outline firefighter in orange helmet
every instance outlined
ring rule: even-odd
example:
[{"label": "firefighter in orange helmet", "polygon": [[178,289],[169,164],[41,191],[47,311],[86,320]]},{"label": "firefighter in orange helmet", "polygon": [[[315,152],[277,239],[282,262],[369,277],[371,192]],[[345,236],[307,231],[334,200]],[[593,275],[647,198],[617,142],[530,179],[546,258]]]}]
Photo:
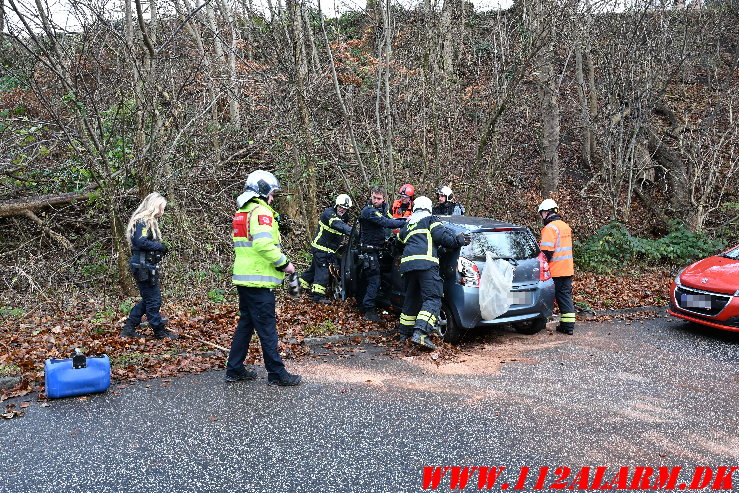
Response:
[{"label": "firefighter in orange helmet", "polygon": [[399,198],[394,201],[391,208],[391,213],[394,218],[402,218],[411,216],[413,209],[413,201],[415,194],[415,188],[409,184],[405,184],[400,187],[398,194]]},{"label": "firefighter in orange helmet", "polygon": [[538,212],[543,222],[544,226],[541,231],[541,237],[540,248],[548,260],[552,277],[555,284],[555,298],[560,311],[560,321],[557,331],[570,335],[574,334],[575,320],[575,311],[572,296],[572,278],[574,274],[574,265],[572,243],[572,232],[570,226],[565,223],[559,214],[557,203],[551,199],[546,199],[538,206]]}]

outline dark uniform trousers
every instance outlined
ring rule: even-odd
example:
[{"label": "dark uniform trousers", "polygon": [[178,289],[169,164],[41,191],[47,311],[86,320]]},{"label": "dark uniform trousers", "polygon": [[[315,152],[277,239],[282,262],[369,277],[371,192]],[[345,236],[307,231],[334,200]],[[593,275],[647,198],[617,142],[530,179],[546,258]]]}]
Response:
[{"label": "dark uniform trousers", "polygon": [[310,267],[300,277],[301,287],[306,288],[312,284],[312,294],[314,298],[325,297],[330,275],[329,270],[329,264],[337,264],[336,255],[333,253],[311,248],[312,260]]},{"label": "dark uniform trousers", "polygon": [[138,326],[141,322],[142,317],[145,313],[148,321],[152,328],[156,329],[164,326],[160,313],[162,301],[159,282],[156,277],[153,279],[148,279],[143,281],[135,280],[142,300],[133,307],[129,315],[129,321],[132,327]]},{"label": "dark uniform trousers", "polygon": [[[572,276],[563,276],[559,277],[553,277],[555,285],[555,298],[561,314],[571,314],[572,319],[574,320],[575,312],[574,304],[572,298]],[[574,328],[575,323],[573,321],[563,320],[559,323],[562,328]]]},{"label": "dark uniform trousers", "polygon": [[366,285],[365,295],[362,304],[364,309],[368,310],[376,307],[376,300],[381,283],[380,259],[378,253],[373,252],[363,254],[369,257],[368,265],[363,269],[363,274]]},{"label": "dark uniform trousers", "polygon": [[278,335],[276,330],[275,295],[272,289],[241,286],[236,285],[239,296],[239,308],[240,316],[231,345],[227,363],[227,375],[236,375],[245,371],[244,363],[252,336],[256,330],[260,341],[266,370],[270,374],[283,376],[287,373],[278,351]]},{"label": "dark uniform trousers", "polygon": [[409,271],[402,275],[404,282],[406,294],[400,319],[400,333],[410,337],[416,328],[427,334],[431,333],[437,322],[441,308],[443,292],[443,281],[440,275],[438,265],[428,269]]}]

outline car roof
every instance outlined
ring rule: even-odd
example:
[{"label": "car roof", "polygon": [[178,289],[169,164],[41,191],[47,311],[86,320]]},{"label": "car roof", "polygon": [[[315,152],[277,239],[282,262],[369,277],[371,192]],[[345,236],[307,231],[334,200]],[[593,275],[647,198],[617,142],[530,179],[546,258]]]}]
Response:
[{"label": "car roof", "polygon": [[450,224],[466,228],[466,229],[471,230],[485,228],[523,228],[522,226],[490,218],[455,215],[453,216],[438,216],[440,220]]}]

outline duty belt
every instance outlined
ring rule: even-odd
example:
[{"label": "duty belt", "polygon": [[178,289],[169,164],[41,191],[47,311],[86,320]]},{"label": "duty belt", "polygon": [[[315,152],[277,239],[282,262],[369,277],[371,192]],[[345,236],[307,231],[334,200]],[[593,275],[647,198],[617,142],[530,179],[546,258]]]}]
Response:
[{"label": "duty belt", "polygon": [[138,263],[143,266],[149,264],[155,266],[161,261],[163,256],[160,252],[154,251],[147,251],[137,250],[132,252],[134,257],[134,258],[138,257]]},{"label": "duty belt", "polygon": [[382,248],[383,247],[373,245],[365,244],[360,244],[359,246],[359,250],[364,253],[368,253],[379,252]]}]

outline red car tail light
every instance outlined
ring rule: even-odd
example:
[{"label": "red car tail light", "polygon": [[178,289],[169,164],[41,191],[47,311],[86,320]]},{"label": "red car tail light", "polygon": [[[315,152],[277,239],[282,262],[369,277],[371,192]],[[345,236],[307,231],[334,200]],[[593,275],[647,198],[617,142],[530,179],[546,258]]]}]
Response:
[{"label": "red car tail light", "polygon": [[548,262],[544,253],[540,253],[538,256],[540,268],[539,276],[541,281],[546,281],[552,278]]},{"label": "red car tail light", "polygon": [[479,288],[480,282],[480,273],[478,268],[475,263],[464,257],[460,256],[458,260],[457,270],[461,277],[459,281],[461,285],[468,287],[474,287]]}]

